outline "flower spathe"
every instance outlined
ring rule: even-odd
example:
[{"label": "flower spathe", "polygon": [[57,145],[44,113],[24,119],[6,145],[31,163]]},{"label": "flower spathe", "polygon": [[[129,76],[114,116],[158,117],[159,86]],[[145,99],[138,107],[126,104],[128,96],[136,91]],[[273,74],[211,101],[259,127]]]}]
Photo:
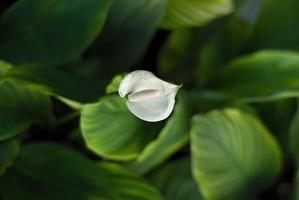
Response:
[{"label": "flower spathe", "polygon": [[145,121],[151,122],[155,122],[163,120],[167,118],[171,113],[174,107],[175,103],[175,97],[179,88],[182,86],[169,83],[158,78],[152,73],[148,71],[142,70],[138,70],[130,73],[124,77],[120,84],[118,91],[121,97],[127,97],[126,103],[129,110],[136,116],[141,119]]}]

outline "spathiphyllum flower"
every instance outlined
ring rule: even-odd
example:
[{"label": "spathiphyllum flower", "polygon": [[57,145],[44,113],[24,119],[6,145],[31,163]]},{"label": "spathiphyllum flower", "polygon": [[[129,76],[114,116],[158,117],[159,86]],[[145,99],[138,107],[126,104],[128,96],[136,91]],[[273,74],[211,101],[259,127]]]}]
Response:
[{"label": "spathiphyllum flower", "polygon": [[155,122],[163,120],[167,118],[171,113],[174,107],[175,103],[175,97],[178,90],[181,86],[172,84],[162,80],[158,78],[152,73],[148,71],[141,70],[137,70],[130,73],[124,77],[120,84],[118,91],[121,97],[127,97],[126,103],[129,110],[136,116],[141,119],[145,121],[151,122]]}]

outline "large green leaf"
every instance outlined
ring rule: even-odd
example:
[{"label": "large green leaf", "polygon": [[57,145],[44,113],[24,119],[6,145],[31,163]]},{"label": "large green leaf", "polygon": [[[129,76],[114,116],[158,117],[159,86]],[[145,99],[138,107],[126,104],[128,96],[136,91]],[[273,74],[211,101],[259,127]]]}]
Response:
[{"label": "large green leaf", "polygon": [[161,23],[161,27],[167,29],[175,29],[187,27],[197,26],[201,26],[205,24],[218,17],[225,15],[229,13],[233,10],[233,2],[230,0],[168,0],[166,9],[166,13]]},{"label": "large green leaf", "polygon": [[44,93],[53,95],[57,97],[61,97],[80,103],[85,103],[93,101],[100,96],[102,88],[98,88],[96,84],[90,80],[86,79],[59,69],[47,68],[43,68],[39,66],[35,66],[18,66],[11,69],[1,78],[4,79],[11,79],[19,83],[32,89],[34,89]]},{"label": "large green leaf", "polygon": [[4,175],[5,170],[12,165],[15,158],[16,157],[19,150],[19,141],[16,139],[11,139],[9,140],[1,141],[0,144],[0,177],[3,173]]},{"label": "large green leaf", "polygon": [[160,193],[141,178],[137,176],[125,169],[115,164],[102,162],[98,164],[89,160],[82,155],[61,145],[52,143],[38,143],[25,146],[21,149],[20,154],[14,164],[0,180],[0,188],[1,196],[5,199],[18,199],[30,200],[39,199],[48,200],[59,199],[102,200],[106,199],[113,200],[117,200],[121,199],[126,200],[140,199],[149,200],[153,199],[158,200],[162,199]]},{"label": "large green leaf", "polygon": [[270,51],[263,51],[247,56],[243,57],[232,62],[223,68],[223,70],[219,70],[217,74],[212,79],[212,83],[218,92],[219,92],[226,98],[230,98],[248,101],[256,101],[276,99],[281,98],[299,96],[299,54],[295,52],[285,51]]},{"label": "large green leaf", "polygon": [[189,139],[189,130],[191,114],[189,108],[188,110],[188,105],[187,100],[182,96],[178,96],[180,97],[175,107],[174,113],[172,115],[168,120],[156,139],[149,143],[135,161],[129,165],[129,168],[133,169],[134,172],[142,173],[142,174],[147,172],[152,169],[172,155],[185,145]]},{"label": "large green leaf", "polygon": [[172,161],[166,164],[159,169],[155,171],[151,174],[149,178],[153,183],[162,193],[165,197],[166,200],[198,200],[202,199],[201,195],[195,182],[192,177],[191,172],[190,160],[187,156],[178,160]]},{"label": "large green leaf", "polygon": [[247,47],[247,52],[248,49],[253,50],[264,48],[269,48],[292,49],[299,50],[299,36],[298,38],[299,30],[299,23],[297,19],[299,18],[299,11],[298,13],[299,5],[299,1],[293,0],[284,0],[283,3],[279,0],[264,0],[262,6],[256,19],[253,25]]},{"label": "large green leaf", "polygon": [[281,167],[281,153],[279,147],[274,138],[263,124],[255,117],[237,109],[227,109],[223,110],[216,110],[211,112],[206,115],[199,115],[195,116],[192,123],[191,137],[192,171],[195,179],[204,196],[208,199],[232,199],[243,196],[245,198],[252,199],[256,191],[262,189],[272,183],[280,171]]},{"label": "large green leaf", "polygon": [[107,13],[111,0],[43,0],[39,1],[33,0],[20,0],[5,13],[0,20],[0,42],[1,46],[0,51],[0,58],[16,63],[34,63],[61,64],[77,57],[86,49],[99,33],[106,18]]},{"label": "large green leaf", "polygon": [[85,105],[82,110],[80,123],[84,138],[88,148],[107,159],[124,160],[130,160],[136,158],[146,144],[157,135],[157,128],[160,128],[159,123],[157,124],[142,121],[133,115],[128,109],[125,103],[125,100],[117,96],[109,96],[101,99],[99,102]]},{"label": "large green leaf", "polygon": [[[142,55],[156,30],[164,11],[166,0],[115,0],[113,3],[103,30],[93,47],[92,51],[95,57],[99,59],[99,63],[103,70],[110,68],[105,73],[112,73],[108,75],[112,75],[121,72],[127,67],[135,63]],[[116,68],[118,69],[113,72],[110,67]]]},{"label": "large green leaf", "polygon": [[0,84],[0,140],[2,140],[13,137],[26,129],[33,123],[51,123],[52,119],[52,105],[49,97],[43,94],[26,88],[13,82],[9,81],[2,81]]}]

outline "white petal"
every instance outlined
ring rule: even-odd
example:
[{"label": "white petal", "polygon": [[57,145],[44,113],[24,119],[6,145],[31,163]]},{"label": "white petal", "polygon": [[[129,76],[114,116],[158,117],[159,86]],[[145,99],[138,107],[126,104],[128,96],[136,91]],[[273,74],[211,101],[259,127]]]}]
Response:
[{"label": "white petal", "polygon": [[164,92],[170,92],[170,90],[174,89],[179,86],[164,81],[158,78],[152,73],[148,71],[142,70],[138,70],[132,72],[125,76],[123,80],[121,82],[118,90],[120,97],[124,97],[130,93],[138,92],[143,90],[154,89]]},{"label": "white petal", "polygon": [[167,118],[171,113],[174,107],[175,101],[175,96],[176,90],[175,93],[173,93],[169,95],[163,95],[156,97],[137,102],[127,101],[126,103],[130,111],[136,116],[141,119],[145,121],[151,122],[155,122],[163,120]]},{"label": "white petal", "polygon": [[128,99],[126,103],[129,109],[134,115],[143,120],[151,122],[155,122],[163,120],[167,118],[171,113],[174,107],[176,93],[180,86],[175,85],[164,81],[158,78],[150,72],[142,70],[138,70],[128,74],[121,82],[119,88],[119,95],[122,97],[128,96]]}]

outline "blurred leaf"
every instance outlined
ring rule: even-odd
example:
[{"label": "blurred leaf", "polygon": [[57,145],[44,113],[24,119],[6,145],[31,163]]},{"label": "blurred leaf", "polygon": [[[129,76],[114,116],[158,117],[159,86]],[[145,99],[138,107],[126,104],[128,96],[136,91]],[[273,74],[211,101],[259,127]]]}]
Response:
[{"label": "blurred leaf", "polygon": [[289,154],[290,150],[289,137],[289,128],[291,124],[293,118],[295,114],[296,108],[296,100],[292,98],[284,98],[286,99],[282,99],[274,101],[262,103],[258,103],[254,104],[254,107],[256,111],[262,120],[265,124],[271,131],[273,134],[277,139],[284,153]]},{"label": "blurred leaf", "polygon": [[223,94],[225,98],[230,98],[248,101],[263,101],[282,98],[299,96],[299,55],[297,52],[268,50],[270,51],[263,51],[247,56],[243,57],[232,62],[219,71],[212,79],[215,80],[212,84],[216,89],[218,91]]},{"label": "blurred leaf", "polygon": [[12,65],[4,61],[0,60],[0,78],[8,72],[12,67]]},{"label": "blurred leaf", "polygon": [[281,153],[279,147],[274,138],[262,123],[255,117],[236,109],[226,109],[224,110],[216,110],[211,112],[206,115],[198,115],[194,117],[191,133],[192,170],[196,181],[204,196],[208,199],[232,199],[236,197],[246,197],[251,200],[255,193],[272,183],[277,176],[281,169]]},{"label": "blurred leaf", "polygon": [[289,130],[289,144],[291,152],[292,153],[294,157],[296,162],[297,162],[297,166],[299,166],[299,101],[297,98],[297,109],[295,114],[292,120]]},{"label": "blurred leaf", "polygon": [[52,105],[49,97],[40,93],[26,88],[13,82],[9,81],[2,81],[0,84],[0,140],[8,139],[14,136],[27,129],[33,123],[51,123],[52,119]]},{"label": "blurred leaf", "polygon": [[127,166],[132,169],[134,170],[132,171],[143,174],[149,171],[165,160],[184,146],[188,142],[189,138],[189,128],[190,124],[189,124],[191,116],[190,110],[187,108],[188,104],[187,100],[181,95],[180,95],[173,114],[168,120],[165,125],[162,129],[157,138],[148,144],[134,162],[133,162]]},{"label": "blurred leaf", "polygon": [[118,92],[118,90],[120,83],[125,76],[126,74],[124,73],[122,74],[120,74],[113,77],[113,78],[106,88],[106,94],[110,94],[113,93]]},{"label": "blurred leaf", "polygon": [[166,164],[152,174],[150,175],[150,179],[153,183],[162,193],[165,197],[166,200],[198,200],[202,199],[201,195],[199,192],[196,184],[192,177],[191,172],[190,159],[186,157],[178,160],[172,161]]},{"label": "blurred leaf", "polygon": [[154,199],[160,200],[162,198],[158,191],[151,186],[142,179],[123,168],[117,165],[103,162],[97,164],[89,160],[80,154],[58,144],[50,143],[38,143],[23,147],[15,163],[0,180],[0,191],[5,199],[18,199],[31,200],[36,199],[51,200],[55,199],[60,200],[64,199],[97,200],[109,199],[114,200],[125,199],[123,200],[141,199],[150,200]]},{"label": "blurred leaf", "polygon": [[[147,46],[156,30],[164,11],[166,0],[115,0],[113,3],[103,30],[92,48],[92,54],[99,59],[101,69],[111,76],[122,71],[127,67],[135,63],[145,51],[146,46]],[[114,71],[110,68],[117,68]]]},{"label": "blurred leaf", "polygon": [[187,83],[194,79],[196,74],[195,71],[196,68],[193,66],[197,66],[198,59],[201,40],[201,34],[196,30],[183,29],[181,30],[177,30],[171,33],[169,37],[163,45],[159,54],[159,66],[158,71],[165,77],[167,77],[167,79],[186,84]]},{"label": "blurred leaf", "polygon": [[1,46],[0,53],[0,57],[14,63],[31,63],[60,64],[69,61],[78,57],[91,43],[99,33],[106,18],[106,16],[111,0],[44,0],[40,1],[30,0],[20,0],[5,13],[0,20],[0,42]]},{"label": "blurred leaf", "polygon": [[166,13],[161,23],[161,27],[167,29],[176,29],[188,27],[200,26],[204,25],[209,22],[216,18],[227,14],[233,11],[233,2],[230,0],[168,0],[166,9]]},{"label": "blurred leaf", "polygon": [[8,140],[2,141],[0,143],[0,176],[4,174],[5,170],[12,165],[15,158],[16,157],[19,150],[19,141],[16,139],[12,139]]},{"label": "blurred leaf", "polygon": [[241,21],[238,15],[234,15],[220,28],[210,40],[202,49],[200,53],[198,64],[199,68],[198,73],[199,80],[202,85],[206,84],[206,81],[210,79],[222,66],[228,62],[233,58],[238,56],[240,54],[240,50],[244,45],[246,41],[248,33],[248,26]]},{"label": "blurred leaf", "polygon": [[122,160],[131,160],[137,157],[147,143],[156,136],[158,131],[156,129],[160,128],[159,123],[151,123],[142,121],[133,115],[128,109],[125,103],[125,100],[117,96],[109,96],[103,98],[98,102],[85,105],[82,110],[80,123],[84,138],[88,148],[97,154],[107,159]]},{"label": "blurred leaf", "polygon": [[283,3],[279,0],[264,0],[261,8],[253,25],[247,47],[247,49],[253,50],[267,48],[294,49],[299,50],[299,36],[298,38],[299,30],[299,20],[298,22],[299,14],[298,10],[299,8],[299,1],[293,0],[287,0],[283,1]]},{"label": "blurred leaf", "polygon": [[18,66],[13,68],[7,72],[3,79],[11,79],[29,88],[34,89],[41,92],[59,97],[65,98],[75,102],[81,103],[85,103],[90,102],[96,100],[100,96],[103,89],[102,88],[98,88],[96,84],[92,81],[67,72],[60,69],[56,69],[44,67],[36,66]]}]

